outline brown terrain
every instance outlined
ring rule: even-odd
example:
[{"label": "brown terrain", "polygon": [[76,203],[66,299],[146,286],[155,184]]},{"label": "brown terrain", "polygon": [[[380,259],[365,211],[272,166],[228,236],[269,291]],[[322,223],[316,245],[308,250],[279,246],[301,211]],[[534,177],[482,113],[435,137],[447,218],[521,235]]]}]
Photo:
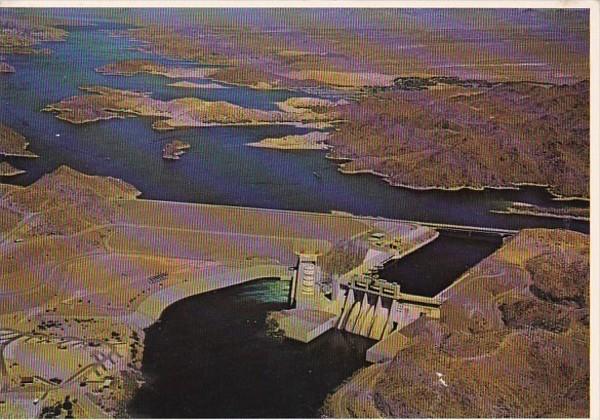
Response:
[{"label": "brown terrain", "polygon": [[[33,184],[25,188],[15,190],[3,196],[0,202],[0,209],[3,215],[2,219],[7,221],[16,217],[19,221],[35,215],[34,221],[27,224],[26,228],[19,231],[20,236],[55,235],[62,235],[77,232],[93,224],[110,223],[110,200],[136,197],[140,193],[135,188],[119,180],[111,178],[92,177],[62,166],[50,174],[44,176]],[[73,211],[77,208],[86,210],[84,211]]]},{"label": "brown terrain", "polygon": [[26,149],[29,144],[26,138],[9,127],[0,123],[0,156],[11,156],[33,158],[39,157]]},{"label": "brown terrain", "polygon": [[[468,14],[458,10],[447,10],[428,14],[405,10],[371,9],[331,12],[317,19],[310,9],[298,9],[289,14],[266,10],[261,14],[269,23],[206,11],[197,12],[191,17],[182,12],[177,23],[166,32],[163,25],[147,24],[123,33],[147,43],[146,49],[166,56],[226,67],[211,76],[217,80],[264,88],[322,85],[353,88],[388,85],[397,76],[451,76],[492,80],[529,80],[565,83],[589,78],[589,67],[586,49],[587,38],[586,15],[555,10],[523,12],[523,21],[508,20],[493,10],[481,10]],[[549,23],[560,36],[550,36],[546,28]],[[443,21],[445,26],[456,30],[442,31],[436,21]],[[477,60],[472,59],[474,48],[477,52]],[[478,38],[478,44],[473,46],[473,37]],[[565,48],[565,42],[572,44],[572,48]],[[501,48],[497,43],[498,38],[503,40]]]},{"label": "brown terrain", "polygon": [[333,148],[330,158],[352,160],[340,166],[346,173],[373,172],[385,177],[390,184],[422,188],[442,188],[446,189],[496,187],[514,187],[523,183],[548,185],[553,193],[565,196],[589,197],[589,83],[585,81],[573,85],[549,86],[526,83],[503,83],[487,88],[469,88],[455,86],[419,91],[396,90],[377,93],[367,97],[356,103],[337,108],[344,123],[326,141]]},{"label": "brown terrain", "polygon": [[65,30],[52,26],[53,24],[58,23],[46,18],[39,16],[24,16],[8,13],[0,18],[0,54],[49,54],[50,50],[39,47],[42,42],[59,41],[63,41],[68,34]]},{"label": "brown terrain", "polygon": [[21,174],[26,172],[23,170],[18,169],[11,165],[10,163],[3,161],[4,162],[0,162],[0,177],[8,177],[15,176]]},{"label": "brown terrain", "polygon": [[475,267],[460,281],[444,293],[446,298],[440,321],[423,318],[401,331],[413,343],[403,350],[390,362],[373,365],[358,372],[326,400],[324,415],[339,417],[589,417],[589,237],[574,231],[535,229],[522,231],[507,244]]}]

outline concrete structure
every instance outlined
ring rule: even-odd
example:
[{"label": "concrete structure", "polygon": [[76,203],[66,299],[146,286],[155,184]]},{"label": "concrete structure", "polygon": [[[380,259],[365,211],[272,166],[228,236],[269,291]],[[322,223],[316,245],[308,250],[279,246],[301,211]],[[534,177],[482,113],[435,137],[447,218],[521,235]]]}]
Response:
[{"label": "concrete structure", "polygon": [[[376,344],[367,351],[366,360],[375,363],[389,361],[401,350],[410,345],[410,340],[399,332],[405,327],[423,317],[439,319],[443,293],[431,298],[402,292],[400,284],[388,282],[377,275],[386,263],[399,259],[432,242],[439,236],[439,230],[468,232],[474,235],[490,235],[501,236],[505,241],[517,232],[511,230],[406,221],[395,221],[379,218],[373,218],[377,230],[364,238],[368,248],[363,260],[358,266],[341,276],[325,274],[319,265],[319,255],[315,253],[297,253],[298,259],[293,271],[289,303],[294,309],[280,312],[276,317],[279,326],[287,337],[304,342],[309,342],[331,329],[335,328],[377,340]],[[412,245],[406,248],[407,243]]]},{"label": "concrete structure", "polygon": [[366,360],[371,363],[382,363],[387,362],[393,359],[399,351],[411,345],[411,340],[398,331],[394,331],[385,338],[376,343],[376,344],[367,350],[366,355]]},{"label": "concrete structure", "polygon": [[422,316],[440,318],[441,299],[430,298],[403,293],[399,284],[379,279],[376,273],[383,264],[395,256],[392,254],[370,250],[359,270],[354,270],[343,276],[336,276],[326,279],[318,263],[317,254],[298,253],[298,262],[295,268],[290,295],[290,303],[296,308],[285,312],[278,318],[279,325],[287,337],[301,341],[308,342],[334,327],[377,340],[385,339],[389,334],[402,328]]}]

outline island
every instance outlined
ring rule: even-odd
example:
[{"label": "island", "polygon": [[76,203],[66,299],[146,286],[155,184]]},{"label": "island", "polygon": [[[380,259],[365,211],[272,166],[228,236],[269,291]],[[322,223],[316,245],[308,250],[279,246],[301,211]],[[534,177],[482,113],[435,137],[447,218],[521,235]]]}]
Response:
[{"label": "island", "polygon": [[162,155],[163,159],[168,160],[179,160],[181,155],[185,153],[191,146],[189,143],[184,142],[180,140],[173,140],[165,145],[162,151]]},{"label": "island", "polygon": [[275,138],[266,138],[258,142],[247,143],[246,145],[251,147],[277,149],[282,150],[327,150],[328,148],[325,142],[330,133],[324,132],[316,131],[301,135],[291,135]]}]

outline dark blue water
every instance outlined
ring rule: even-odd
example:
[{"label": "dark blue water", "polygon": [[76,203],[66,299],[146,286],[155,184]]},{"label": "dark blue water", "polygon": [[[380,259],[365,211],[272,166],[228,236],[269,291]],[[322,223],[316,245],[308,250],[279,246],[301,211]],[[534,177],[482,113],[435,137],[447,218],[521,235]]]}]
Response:
[{"label": "dark blue water", "polygon": [[465,272],[498,249],[502,244],[502,237],[489,235],[475,235],[471,236],[461,233],[441,232],[439,237],[435,241],[395,262],[386,265],[380,273],[381,278],[400,284],[402,292],[412,294],[433,297],[449,286]]},{"label": "dark blue water", "polygon": [[[521,201],[547,206],[560,205],[544,189],[529,187],[516,191],[418,191],[390,187],[382,180],[370,175],[347,176],[339,173],[334,162],[326,160],[323,152],[289,152],[249,148],[244,144],[271,136],[307,132],[293,127],[226,127],[200,128],[161,133],[151,130],[151,118],[135,118],[100,122],[77,126],[58,120],[52,114],[39,111],[48,104],[81,93],[79,86],[93,84],[152,92],[154,97],[166,100],[186,96],[195,96],[208,100],[226,100],[240,105],[273,110],[276,102],[298,94],[284,91],[262,91],[238,87],[223,89],[183,89],[166,86],[174,80],[159,76],[142,75],[131,77],[103,76],[93,70],[99,66],[122,59],[152,59],[165,62],[171,60],[132,50],[136,43],[126,38],[111,37],[106,23],[97,27],[82,27],[72,32],[67,41],[47,44],[53,51],[52,57],[8,56],[8,61],[16,67],[17,73],[0,78],[0,110],[2,121],[26,135],[31,141],[30,149],[42,157],[35,160],[13,158],[8,160],[16,166],[28,170],[26,174],[5,181],[25,186],[64,163],[86,173],[118,177],[136,186],[146,198],[325,212],[340,210],[362,215],[510,228],[536,227],[564,227],[589,232],[588,223],[541,218],[492,214],[489,210],[501,207],[504,201]],[[191,151],[176,162],[164,162],[160,151],[165,142],[174,137],[181,138],[192,145]],[[175,62],[180,66],[191,63]]]},{"label": "dark blue water", "polygon": [[135,396],[127,411],[134,417],[268,418],[317,417],[325,397],[346,378],[363,365],[366,349],[374,344],[372,340],[334,330],[308,344],[268,336],[264,322],[268,312],[286,308],[288,283],[276,280],[260,280],[254,282],[182,300],[169,307],[161,316],[161,321],[146,330],[143,364],[147,382]]}]

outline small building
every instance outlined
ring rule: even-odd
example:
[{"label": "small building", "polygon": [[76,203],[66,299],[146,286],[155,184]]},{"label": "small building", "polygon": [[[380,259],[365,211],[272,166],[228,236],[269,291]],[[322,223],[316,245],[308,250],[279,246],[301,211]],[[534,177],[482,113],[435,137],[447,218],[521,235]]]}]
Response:
[{"label": "small building", "polygon": [[112,383],[112,379],[105,379],[102,386],[103,389],[108,389]]},{"label": "small building", "polygon": [[34,383],[34,377],[32,376],[21,376],[20,381],[21,385],[32,384]]}]

